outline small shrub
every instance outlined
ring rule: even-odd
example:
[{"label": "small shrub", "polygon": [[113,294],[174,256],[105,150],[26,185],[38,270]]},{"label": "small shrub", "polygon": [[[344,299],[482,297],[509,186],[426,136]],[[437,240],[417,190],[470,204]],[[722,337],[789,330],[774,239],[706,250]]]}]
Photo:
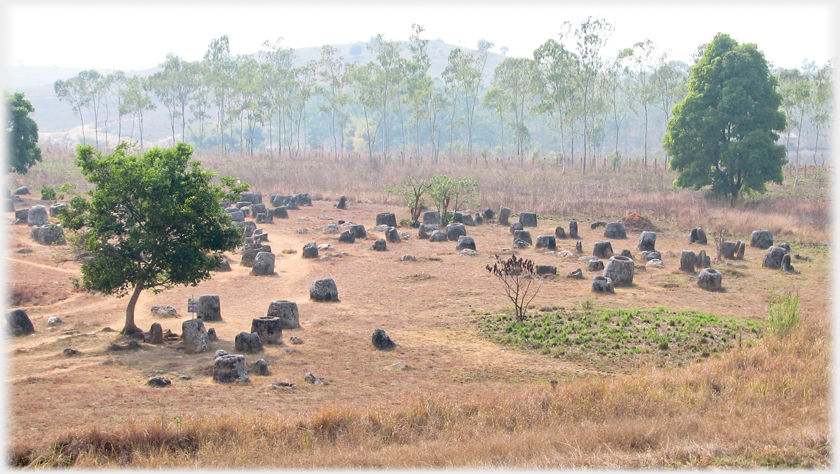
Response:
[{"label": "small shrub", "polygon": [[497,256],[497,262],[493,266],[487,265],[486,269],[500,280],[504,288],[506,295],[514,305],[515,320],[519,322],[524,320],[528,306],[538,292],[540,287],[539,283],[533,284],[537,281],[536,274],[536,268],[533,261],[511,255],[510,259],[504,260]]},{"label": "small shrub", "polygon": [[780,338],[784,338],[800,321],[799,308],[799,298],[798,294],[790,293],[784,294],[771,294],[767,307],[768,314],[767,319],[768,329]]}]

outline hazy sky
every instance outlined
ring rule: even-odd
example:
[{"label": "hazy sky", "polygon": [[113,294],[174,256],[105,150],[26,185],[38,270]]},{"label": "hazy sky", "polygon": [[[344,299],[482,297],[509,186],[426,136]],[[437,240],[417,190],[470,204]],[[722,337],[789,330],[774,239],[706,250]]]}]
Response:
[{"label": "hazy sky", "polygon": [[840,25],[837,9],[832,1],[761,2],[744,0],[693,2],[588,2],[584,8],[581,1],[425,1],[370,1],[344,2],[311,0],[303,6],[304,1],[243,2],[241,6],[231,7],[232,1],[220,3],[174,1],[124,2],[60,2],[7,0],[4,6],[5,62],[7,66],[23,65],[136,70],[152,67],[162,62],[170,51],[189,61],[200,60],[212,39],[227,33],[233,54],[257,52],[264,41],[283,37],[285,46],[302,47],[366,41],[380,32],[389,40],[408,40],[412,23],[419,23],[427,29],[422,36],[472,48],[480,38],[494,42],[493,52],[507,45],[509,56],[531,56],[534,49],[550,38],[556,38],[564,20],[577,25],[589,15],[606,19],[616,28],[605,50],[607,56],[636,42],[651,39],[658,48],[669,51],[671,57],[689,62],[694,50],[723,31],[741,43],[754,42],[774,66],[797,67],[807,58],[821,64],[837,54],[832,46],[838,39],[830,25]]}]

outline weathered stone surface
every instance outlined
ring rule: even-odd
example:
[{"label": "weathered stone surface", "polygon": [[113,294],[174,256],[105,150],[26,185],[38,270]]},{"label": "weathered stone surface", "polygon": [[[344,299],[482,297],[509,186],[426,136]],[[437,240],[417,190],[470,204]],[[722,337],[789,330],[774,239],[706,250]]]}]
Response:
[{"label": "weathered stone surface", "polygon": [[353,224],[349,229],[357,239],[366,239],[367,235],[364,225],[358,224]]},{"label": "weathered stone surface", "polygon": [[569,223],[569,235],[570,237],[575,239],[579,238],[578,233],[578,222],[575,220],[571,220]]},{"label": "weathered stone surface", "polygon": [[699,228],[693,228],[690,232],[689,243],[697,243],[703,245],[707,245],[707,238],[705,233],[703,229],[698,227]]},{"label": "weathered stone surface", "polygon": [[252,320],[251,333],[259,334],[259,338],[262,343],[268,345],[275,344],[279,345],[283,344],[282,337],[282,326],[283,322],[280,317],[272,316],[256,317]]},{"label": "weathered stone surface", "polygon": [[209,348],[209,336],[201,319],[191,319],[182,322],[182,338],[184,342],[186,353],[191,354],[206,352]]},{"label": "weathered stone surface", "polygon": [[599,275],[593,278],[592,285],[592,291],[598,293],[614,293],[614,288],[612,280],[610,278]]},{"label": "weathered stone surface", "polygon": [[283,329],[295,329],[300,327],[299,320],[299,312],[297,304],[293,301],[281,300],[273,300],[268,307],[267,316],[270,317],[275,317],[280,319],[280,327]]},{"label": "weathered stone surface", "polygon": [[324,302],[335,302],[339,301],[337,287],[334,280],[331,277],[326,279],[321,279],[313,281],[310,287],[310,297],[313,301]]},{"label": "weathered stone surface", "polygon": [[602,271],[605,267],[604,268],[604,263],[600,260],[589,260],[591,261],[587,261],[586,265],[588,271]]},{"label": "weathered stone surface", "polygon": [[556,266],[548,265],[536,265],[535,272],[538,276],[551,275],[556,275],[557,271]]},{"label": "weathered stone surface", "polygon": [[275,274],[275,254],[268,252],[260,252],[257,253],[255,262],[251,271],[251,274],[255,276],[265,276]]},{"label": "weathered stone surface", "polygon": [[336,223],[331,222],[325,227],[323,231],[326,233],[331,234],[336,234],[341,232],[341,231]]},{"label": "weathered stone surface", "polygon": [[214,359],[213,380],[218,383],[227,384],[250,384],[247,364],[243,355],[227,355]]},{"label": "weathered stone surface", "polygon": [[228,216],[232,222],[243,222],[245,218],[244,212],[240,211],[236,211],[228,213]]},{"label": "weathered stone surface", "polygon": [[295,195],[296,200],[299,205],[306,206],[312,206],[312,201],[310,195],[307,193],[300,193]]},{"label": "weathered stone surface", "polygon": [[153,323],[149,331],[151,335],[149,342],[151,344],[164,344],[163,330],[161,325],[158,323]]},{"label": "weathered stone surface", "polygon": [[249,267],[253,267],[256,261],[257,254],[261,252],[261,249],[255,248],[246,248],[242,250],[240,264],[242,266]]},{"label": "weathered stone surface", "polygon": [[31,194],[27,186],[22,186],[18,188],[12,193],[15,195],[27,195]]},{"label": "weathered stone surface", "polygon": [[242,228],[243,236],[246,237],[252,237],[254,232],[256,229],[256,224],[252,221],[244,221],[240,222],[233,222],[233,226],[238,228]]},{"label": "weathered stone surface", "polygon": [[385,233],[385,237],[388,243],[400,243],[401,239],[399,233],[395,227],[389,226]]},{"label": "weathered stone surface", "polygon": [[429,238],[430,242],[444,242],[448,240],[447,235],[444,231],[440,230],[435,230],[430,234]]},{"label": "weathered stone surface", "polygon": [[148,379],[147,384],[152,387],[158,388],[162,388],[166,387],[171,386],[171,380],[166,376],[155,376]]},{"label": "weathered stone surface", "polygon": [[28,219],[29,210],[30,209],[26,208],[24,209],[20,209],[15,211],[15,224],[26,224]]},{"label": "weathered stone surface", "polygon": [[254,216],[255,218],[258,214],[262,214],[266,213],[266,209],[267,209],[265,205],[261,203],[257,204],[253,204],[249,206],[249,208],[250,216]]},{"label": "weathered stone surface", "polygon": [[511,214],[511,209],[503,206],[501,206],[499,212],[498,220],[499,224],[504,225],[510,225],[509,218]]},{"label": "weathered stone surface", "polygon": [[771,231],[767,230],[757,230],[752,232],[751,237],[750,246],[762,249],[767,249],[773,246],[773,236]]},{"label": "weathered stone surface", "polygon": [[413,257],[415,256],[409,254],[405,254],[404,256],[403,254],[400,260],[403,261],[416,261],[416,257]]},{"label": "weathered stone surface", "polygon": [[734,258],[739,260],[743,260],[745,251],[746,243],[739,240],[736,243]]},{"label": "weathered stone surface", "polygon": [[557,226],[555,229],[555,237],[559,239],[563,239],[567,238],[567,234],[562,226]]},{"label": "weathered stone surface", "polygon": [[270,213],[266,212],[267,213],[261,213],[256,215],[255,222],[258,223],[273,223],[273,217]]},{"label": "weathered stone surface", "polygon": [[285,206],[279,206],[269,209],[269,211],[273,218],[288,219],[289,217],[288,212]]},{"label": "weathered stone surface", "polygon": [[215,328],[207,328],[207,333],[209,341],[218,341],[218,337],[215,331]]},{"label": "weathered stone surface", "polygon": [[25,336],[34,333],[34,327],[25,310],[21,309],[16,309],[6,313],[7,331],[13,336]]},{"label": "weathered stone surface", "polygon": [[632,259],[624,256],[612,256],[605,266],[603,276],[610,278],[612,281],[614,286],[628,286],[632,285],[635,271],[635,266]]},{"label": "weathered stone surface", "polygon": [[447,239],[451,241],[458,241],[459,237],[468,235],[467,234],[465,226],[461,223],[455,223],[447,225],[446,230]]},{"label": "weathered stone surface", "polygon": [[338,209],[346,209],[346,196],[342,195],[339,199],[337,204],[334,206]]},{"label": "weathered stone surface", "polygon": [[644,231],[641,235],[640,240],[638,245],[638,249],[644,251],[655,251],[655,246],[657,234],[654,232]]},{"label": "weathered stone surface", "polygon": [[697,282],[698,286],[709,291],[716,291],[721,289],[722,285],[722,274],[717,270],[710,268],[705,268],[700,271]]},{"label": "weathered stone surface", "polygon": [[232,271],[232,269],[228,260],[224,257],[220,256],[219,263],[217,267],[213,270],[211,271],[221,272],[225,272]]},{"label": "weathered stone surface", "polygon": [[435,231],[440,229],[438,225],[432,224],[420,224],[418,232],[418,239],[429,239],[430,235]]},{"label": "weathered stone surface", "polygon": [[57,216],[61,214],[66,212],[68,208],[67,204],[61,203],[57,203],[49,206],[49,215],[52,216]]},{"label": "weathered stone surface", "polygon": [[519,215],[519,222],[525,227],[537,227],[537,217],[536,213],[530,212],[521,212]]},{"label": "weathered stone surface", "polygon": [[264,359],[259,359],[253,363],[250,368],[250,374],[262,376],[267,376],[271,374],[268,368],[268,362]]},{"label": "weathered stone surface", "polygon": [[262,195],[258,193],[246,192],[240,195],[240,201],[245,202],[253,203],[254,204],[258,204],[262,203]]},{"label": "weathered stone surface", "polygon": [[462,223],[466,226],[475,226],[476,224],[471,214],[463,214],[460,222]]},{"label": "weathered stone surface", "polygon": [[601,221],[597,221],[593,223],[592,223],[590,227],[592,230],[596,229],[600,227],[604,227],[608,224],[605,222]]},{"label": "weathered stone surface", "polygon": [[318,258],[319,254],[318,253],[318,246],[316,242],[311,242],[306,244],[305,244],[302,250],[302,258]]},{"label": "weathered stone surface", "polygon": [[375,241],[372,247],[373,250],[378,251],[385,251],[387,250],[387,246],[386,241],[384,238],[380,238]]},{"label": "weathered stone surface", "polygon": [[372,345],[378,350],[391,350],[396,347],[395,343],[390,338],[385,331],[378,327],[373,333],[372,338]]},{"label": "weathered stone surface", "polygon": [[583,273],[581,268],[578,268],[567,275],[567,278],[574,279],[584,279]]},{"label": "weathered stone surface", "polygon": [[429,225],[440,225],[440,211],[425,211],[422,216],[422,223]]},{"label": "weathered stone surface", "polygon": [[199,297],[197,318],[204,321],[209,322],[222,321],[220,309],[220,300],[219,295],[202,295]]},{"label": "weathered stone surface", "polygon": [[515,248],[523,249],[531,246],[531,243],[527,241],[520,239],[514,239],[513,246]]},{"label": "weathered stone surface", "polygon": [[47,320],[47,326],[51,327],[56,326],[63,325],[64,323],[59,317],[53,316]]},{"label": "weathered stone surface", "polygon": [[49,225],[33,226],[30,233],[31,238],[40,244],[45,245],[62,245],[66,243],[63,229],[60,225],[48,224]]},{"label": "weathered stone surface", "polygon": [[762,267],[774,269],[780,269],[782,266],[782,262],[786,252],[784,248],[777,246],[772,246],[767,249],[763,259]]},{"label": "weathered stone surface", "polygon": [[721,245],[721,257],[727,259],[734,259],[737,247],[736,242],[724,241]]},{"label": "weathered stone surface", "polygon": [[534,246],[538,249],[543,248],[549,250],[556,250],[557,247],[555,237],[552,235],[542,235],[537,237],[536,242]]},{"label": "weathered stone surface", "polygon": [[256,353],[263,350],[262,342],[259,334],[253,332],[251,333],[241,331],[235,338],[235,348],[237,351],[241,351],[245,353]]},{"label": "weathered stone surface", "polygon": [[456,250],[462,250],[467,249],[476,250],[475,242],[473,238],[468,236],[460,236],[457,241]]},{"label": "weathered stone surface", "polygon": [[626,257],[632,260],[633,260],[633,256],[630,250],[628,249],[623,249],[621,253],[620,254],[621,256]]},{"label": "weathered stone surface", "polygon": [[695,266],[698,269],[702,269],[711,267],[711,259],[706,253],[705,249],[702,249],[697,255]]},{"label": "weathered stone surface", "polygon": [[612,239],[625,239],[627,238],[624,224],[620,222],[607,223],[604,234],[604,237]]},{"label": "weathered stone surface", "polygon": [[525,230],[524,229],[524,227],[521,222],[517,221],[510,225],[509,231],[512,235],[513,234],[517,231]]},{"label": "weathered stone surface", "polygon": [[599,241],[594,244],[593,255],[598,258],[602,258],[606,259],[612,257],[614,254],[610,241]]},{"label": "weathered stone surface", "polygon": [[583,241],[579,240],[576,242],[575,251],[577,254],[581,254],[583,253],[582,246],[582,242]]},{"label": "weathered stone surface", "polygon": [[786,253],[783,258],[782,261],[781,269],[787,272],[794,272],[795,270],[791,263],[791,255],[788,253]]},{"label": "weathered stone surface", "polygon": [[680,261],[680,270],[687,272],[695,272],[696,254],[692,251],[682,251]]},{"label": "weathered stone surface", "polygon": [[530,231],[526,230],[517,230],[513,232],[513,237],[514,241],[519,240],[526,241],[529,245],[533,245],[533,241],[531,237]]},{"label": "weathered stone surface", "polygon": [[660,259],[661,261],[661,253],[657,251],[642,251],[640,255],[642,260],[644,261],[648,261],[656,259]]},{"label": "weathered stone surface", "polygon": [[495,218],[495,214],[493,210],[489,208],[486,208],[483,212],[482,216],[486,221],[490,221]]},{"label": "weathered stone surface", "polygon": [[45,207],[41,205],[35,205],[28,210],[27,222],[29,226],[42,226],[46,224],[48,219],[47,211]]},{"label": "weathered stone surface", "polygon": [[284,204],[288,211],[289,210],[299,210],[298,204],[299,204],[296,196],[292,196],[288,198],[288,199]]},{"label": "weathered stone surface", "polygon": [[78,354],[80,352],[76,350],[71,348],[65,348],[62,352],[62,354],[66,357],[72,357]]},{"label": "weathered stone surface", "polygon": [[381,213],[376,216],[376,225],[386,225],[390,227],[397,227],[397,223],[396,219],[395,214],[391,213]]},{"label": "weathered stone surface", "polygon": [[339,238],[339,242],[348,243],[354,243],[356,238],[354,234],[349,231],[345,231],[340,234]]}]

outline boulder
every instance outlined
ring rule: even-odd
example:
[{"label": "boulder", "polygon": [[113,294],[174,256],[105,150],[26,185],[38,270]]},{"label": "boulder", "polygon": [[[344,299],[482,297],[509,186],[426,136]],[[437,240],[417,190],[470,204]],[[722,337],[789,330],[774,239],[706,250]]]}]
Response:
[{"label": "boulder", "polygon": [[519,222],[525,227],[537,227],[537,217],[536,213],[528,212],[521,212],[519,215]]},{"label": "boulder", "polygon": [[269,209],[269,211],[273,218],[288,219],[289,217],[287,210],[285,206],[280,206]]},{"label": "boulder", "polygon": [[46,224],[48,218],[47,211],[45,207],[41,205],[37,205],[28,209],[27,222],[29,226],[42,226]]},{"label": "boulder", "polygon": [[482,216],[486,221],[490,221],[495,218],[495,214],[493,210],[489,208],[486,208],[483,212]]},{"label": "boulder", "polygon": [[273,316],[256,317],[252,320],[251,333],[255,333],[259,335],[260,341],[264,344],[269,345],[273,344],[282,345],[282,329],[283,321],[280,317]]},{"label": "boulder", "polygon": [[448,240],[447,235],[444,231],[440,230],[435,230],[430,234],[429,238],[430,242],[444,242]]},{"label": "boulder", "polygon": [[312,201],[310,195],[307,193],[298,193],[300,194],[295,194],[295,197],[298,204],[304,206],[313,206]]},{"label": "boulder", "polygon": [[468,236],[460,236],[457,241],[456,250],[460,251],[466,249],[476,250],[475,242],[473,238]]},{"label": "boulder", "polygon": [[310,297],[313,301],[322,302],[335,302],[339,301],[337,288],[335,282],[332,278],[326,278],[313,281],[310,287]]},{"label": "boulder", "polygon": [[586,265],[588,271],[600,271],[604,270],[605,266],[601,260],[589,260],[591,261],[587,261]]},{"label": "boulder", "polygon": [[641,255],[641,259],[644,261],[648,261],[656,259],[660,259],[661,261],[661,253],[657,251],[642,251],[640,255]]},{"label": "boulder", "polygon": [[571,220],[569,223],[569,235],[570,237],[575,239],[579,238],[578,233],[578,224],[576,220]]},{"label": "boulder", "polygon": [[213,380],[218,383],[227,384],[250,384],[247,364],[243,355],[226,355],[221,357],[216,358],[214,362],[213,373]]},{"label": "boulder", "polygon": [[555,237],[559,239],[563,239],[567,238],[567,234],[562,226],[557,226],[555,229]]},{"label": "boulder", "polygon": [[[745,242],[737,241],[735,250],[734,259],[743,260],[744,256],[746,243]],[[789,252],[789,248],[788,246],[788,250]]]},{"label": "boulder", "polygon": [[388,243],[400,243],[401,239],[398,230],[393,226],[389,226],[385,233],[385,237]]},{"label": "boulder", "polygon": [[464,214],[461,219],[461,223],[462,223],[466,226],[475,226],[476,224],[471,214]]},{"label": "boulder", "polygon": [[536,265],[535,271],[536,275],[540,276],[551,275],[556,275],[557,271],[556,266],[548,265]]},{"label": "boulder", "polygon": [[338,209],[346,209],[346,196],[342,195],[339,199],[337,204],[334,206]]},{"label": "boulder", "polygon": [[256,260],[250,273],[255,276],[265,276],[275,274],[275,256],[273,253],[260,251],[256,256]]},{"label": "boulder", "polygon": [[519,240],[526,241],[529,245],[533,245],[533,243],[530,232],[526,230],[515,230],[513,234],[514,241]]},{"label": "boulder", "polygon": [[265,212],[267,213],[260,213],[256,215],[255,220],[256,223],[269,223],[269,224],[273,223],[273,216],[269,213]]},{"label": "boulder", "polygon": [[356,239],[366,239],[367,235],[364,225],[359,224],[355,224],[350,226],[349,230],[354,235]]},{"label": "boulder", "polygon": [[791,263],[791,256],[789,253],[785,254],[782,260],[782,264],[781,269],[787,272],[794,272],[795,270]]},{"label": "boulder", "polygon": [[757,230],[752,232],[751,237],[750,246],[762,249],[767,249],[773,246],[773,236],[771,231],[767,230]]},{"label": "boulder", "polygon": [[241,211],[236,211],[228,213],[228,216],[232,222],[242,222],[245,220],[245,216],[243,212]]},{"label": "boulder", "polygon": [[728,241],[724,241],[721,245],[721,257],[727,259],[734,259],[738,245],[734,242]]},{"label": "boulder", "polygon": [[250,368],[250,373],[261,376],[267,376],[271,374],[268,368],[268,362],[264,359],[259,359],[253,363]]},{"label": "boulder", "polygon": [[215,331],[215,328],[207,328],[207,333],[209,341],[218,341],[218,337]]},{"label": "boulder", "polygon": [[695,266],[698,269],[703,269],[711,267],[711,259],[706,253],[705,249],[702,249],[697,255]]},{"label": "boulder", "polygon": [[422,220],[422,224],[433,225],[440,225],[440,211],[427,211],[423,213]]},{"label": "boulder", "polygon": [[695,272],[696,254],[692,251],[682,251],[680,261],[680,270],[687,272]]},{"label": "boulder", "polygon": [[225,272],[232,271],[232,269],[229,262],[225,257],[219,256],[219,262],[218,266],[214,269],[211,271],[221,272]]},{"label": "boulder", "polygon": [[445,231],[447,236],[447,239],[451,241],[458,241],[459,237],[467,235],[466,229],[463,223],[458,223],[448,224]]},{"label": "boulder", "polygon": [[582,246],[582,242],[583,241],[579,240],[576,242],[575,251],[578,255],[583,253]]},{"label": "boulder", "polygon": [[509,220],[511,213],[511,209],[503,206],[501,206],[499,212],[498,220],[499,224],[504,225],[510,225]]},{"label": "boulder", "polygon": [[640,240],[638,245],[638,249],[644,251],[655,251],[655,246],[657,234],[654,232],[644,231],[641,235]]},{"label": "boulder", "polygon": [[614,288],[612,280],[608,277],[598,275],[593,278],[592,285],[592,291],[598,293],[614,293]]},{"label": "boulder", "polygon": [[311,242],[304,245],[302,252],[302,258],[318,258],[319,254],[318,253],[318,246],[316,242]]},{"label": "boulder", "polygon": [[258,333],[250,333],[242,331],[235,338],[235,350],[247,353],[256,353],[263,350],[262,342]]},{"label": "boulder", "polygon": [[610,241],[599,241],[594,244],[593,255],[598,258],[602,258],[607,259],[611,257],[614,253]]},{"label": "boulder", "polygon": [[168,377],[164,376],[155,376],[148,379],[147,384],[152,387],[158,388],[162,388],[166,387],[171,386],[171,381]]},{"label": "boulder", "polygon": [[420,224],[418,232],[418,239],[429,239],[430,235],[435,231],[440,229],[438,225],[430,224]]},{"label": "boulder", "polygon": [[266,211],[266,207],[265,205],[260,203],[261,204],[251,204],[249,207],[249,215],[254,217],[255,218],[260,214],[264,214],[268,211]]},{"label": "boulder", "polygon": [[512,235],[513,234],[517,231],[525,230],[524,229],[524,225],[523,227],[522,223],[517,221],[510,225],[509,231]]},{"label": "boulder", "polygon": [[349,231],[345,231],[340,234],[339,238],[339,242],[348,243],[354,243],[356,238],[354,234]]},{"label": "boulder", "polygon": [[601,221],[597,221],[593,223],[590,226],[592,230],[602,227],[604,227],[608,224],[605,222]]},{"label": "boulder", "polygon": [[373,251],[385,251],[387,250],[387,246],[386,241],[384,238],[380,238],[375,241],[372,247]]},{"label": "boulder", "polygon": [[262,195],[257,193],[245,192],[240,195],[240,201],[244,202],[248,202],[254,204],[258,204],[262,203]]},{"label": "boulder", "polygon": [[567,278],[574,279],[584,279],[584,277],[581,268],[578,268],[567,275]]},{"label": "boulder", "polygon": [[394,213],[381,213],[376,216],[376,225],[386,225],[390,227],[397,227],[397,223],[396,218]]},{"label": "boulder", "polygon": [[220,300],[219,295],[200,295],[198,305],[197,318],[203,321],[209,322],[222,321],[220,310]]},{"label": "boulder", "polygon": [[693,228],[690,232],[689,243],[697,243],[703,245],[707,245],[707,238],[705,233],[703,229],[698,227],[699,228]]},{"label": "boulder", "polygon": [[7,331],[13,336],[25,336],[34,333],[34,327],[25,310],[21,309],[16,309],[6,313]]},{"label": "boulder", "polygon": [[549,250],[556,250],[557,247],[556,244],[555,236],[551,235],[542,235],[537,237],[536,242],[534,245],[537,249],[543,248]]},{"label": "boulder", "polygon": [[784,248],[777,246],[772,246],[767,249],[763,259],[762,267],[774,269],[780,269],[782,266],[783,259],[786,254],[786,252]]},{"label": "boulder", "polygon": [[396,347],[395,343],[392,341],[385,331],[378,327],[373,333],[372,338],[372,345],[378,350],[391,350]]},{"label": "boulder", "polygon": [[35,226],[32,227],[30,235],[33,240],[43,245],[62,245],[66,243],[65,236],[63,229],[60,225],[50,224],[49,225]]},{"label": "boulder", "polygon": [[62,203],[58,203],[51,205],[49,208],[49,215],[52,216],[57,216],[66,212],[67,212],[68,207],[66,204]]},{"label": "boulder", "polygon": [[29,209],[27,208],[25,209],[21,209],[14,211],[15,213],[15,219],[14,223],[17,224],[26,224],[28,219]]},{"label": "boulder", "polygon": [[514,239],[513,246],[513,247],[521,249],[527,248],[531,246],[531,243],[525,240],[519,239]]},{"label": "boulder", "polygon": [[280,319],[280,327],[283,329],[295,329],[300,327],[298,306],[295,302],[284,300],[273,300],[268,307],[267,316],[270,317],[275,317]]},{"label": "boulder", "polygon": [[151,325],[150,332],[150,339],[148,342],[151,344],[164,344],[165,340],[164,341],[162,326],[156,322]]},{"label": "boulder", "polygon": [[324,233],[332,234],[336,234],[341,232],[341,231],[336,223],[335,223],[330,222],[324,229]]},{"label": "boulder", "polygon": [[189,354],[193,354],[205,352],[209,349],[209,336],[201,319],[192,319],[182,322],[182,338],[184,342],[185,352]]},{"label": "boulder", "polygon": [[242,250],[242,256],[240,262],[241,266],[249,267],[253,267],[256,262],[256,257],[262,250],[258,248],[246,248]]},{"label": "boulder", "polygon": [[624,224],[620,222],[613,222],[606,225],[604,233],[604,237],[611,239],[625,239],[627,238]]},{"label": "boulder", "polygon": [[47,319],[47,326],[51,327],[56,326],[63,325],[64,323],[59,317],[53,316]]},{"label": "boulder", "polygon": [[289,210],[299,210],[297,198],[296,196],[291,196],[286,200],[285,204],[284,204],[288,211]]},{"label": "boulder", "polygon": [[12,193],[15,195],[27,195],[31,194],[27,186],[22,186],[18,188]]},{"label": "boulder", "polygon": [[718,271],[711,268],[705,268],[699,273],[697,282],[698,286],[709,291],[721,290],[722,274]]},{"label": "boulder", "polygon": [[630,286],[633,282],[635,266],[632,259],[624,256],[613,256],[608,261],[604,269],[603,276],[610,278],[612,281],[614,286]]},{"label": "boulder", "polygon": [[403,261],[416,261],[416,257],[413,257],[415,256],[409,254],[405,254],[404,256],[403,254],[400,260]]},{"label": "boulder", "polygon": [[632,260],[633,260],[633,256],[630,250],[628,249],[623,249],[621,253],[620,254],[621,256],[626,257]]}]

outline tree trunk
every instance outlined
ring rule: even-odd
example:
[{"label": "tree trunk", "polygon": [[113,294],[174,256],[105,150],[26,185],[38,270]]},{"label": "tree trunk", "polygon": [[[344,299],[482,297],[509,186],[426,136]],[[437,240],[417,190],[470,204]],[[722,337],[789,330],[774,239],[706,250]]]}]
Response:
[{"label": "tree trunk", "polygon": [[126,315],[125,326],[121,332],[121,334],[126,335],[142,332],[135,324],[134,319],[134,310],[140,293],[144,288],[143,282],[138,282],[135,286],[134,290],[130,298],[126,311]]}]

